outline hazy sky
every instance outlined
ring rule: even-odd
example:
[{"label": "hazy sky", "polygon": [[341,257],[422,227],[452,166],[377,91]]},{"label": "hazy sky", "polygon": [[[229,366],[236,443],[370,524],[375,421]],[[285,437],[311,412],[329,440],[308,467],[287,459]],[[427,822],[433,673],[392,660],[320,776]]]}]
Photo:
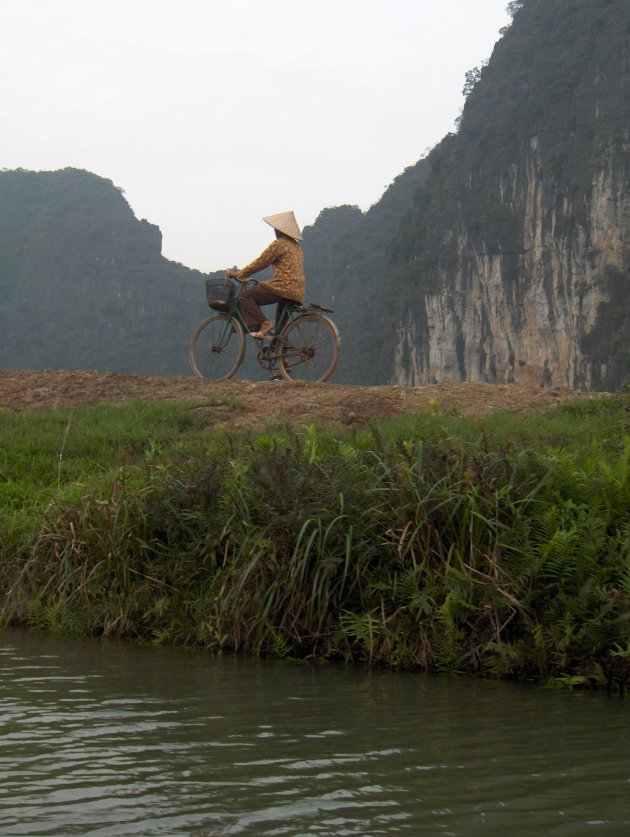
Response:
[{"label": "hazy sky", "polygon": [[0,167],[52,170],[69,166],[86,169],[121,187],[136,215],[162,228],[164,256],[207,272],[252,260],[273,236],[260,216],[293,209],[301,226],[313,223],[321,209],[346,203],[369,209],[393,179],[450,131],[460,111],[465,72],[490,56],[500,28],[509,22],[505,0],[0,0]]}]

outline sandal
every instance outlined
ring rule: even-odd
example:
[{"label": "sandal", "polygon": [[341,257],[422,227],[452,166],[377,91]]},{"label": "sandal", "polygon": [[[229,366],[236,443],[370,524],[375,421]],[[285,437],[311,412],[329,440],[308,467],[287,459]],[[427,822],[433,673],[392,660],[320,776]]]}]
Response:
[{"label": "sandal", "polygon": [[256,332],[250,332],[249,336],[255,339],[275,339],[276,335],[275,335],[270,332],[262,332],[258,331]]}]

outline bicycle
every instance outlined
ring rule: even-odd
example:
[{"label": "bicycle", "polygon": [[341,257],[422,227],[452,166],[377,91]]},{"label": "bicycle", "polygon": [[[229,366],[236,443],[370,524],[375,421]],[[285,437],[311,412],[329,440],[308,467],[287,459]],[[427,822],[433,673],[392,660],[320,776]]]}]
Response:
[{"label": "bicycle", "polygon": [[[287,380],[323,382],[328,380],[336,368],[340,352],[340,337],[337,327],[327,315],[334,311],[312,303],[305,305],[286,302],[274,327],[274,336],[268,345],[260,338],[255,338],[258,345],[257,360],[262,368]],[[256,280],[243,283],[227,277],[222,284],[206,279],[206,290],[208,305],[217,312],[200,323],[192,336],[189,347],[189,361],[195,375],[204,379],[218,381],[233,378],[243,361],[249,330],[245,323],[238,302],[240,292]]]}]

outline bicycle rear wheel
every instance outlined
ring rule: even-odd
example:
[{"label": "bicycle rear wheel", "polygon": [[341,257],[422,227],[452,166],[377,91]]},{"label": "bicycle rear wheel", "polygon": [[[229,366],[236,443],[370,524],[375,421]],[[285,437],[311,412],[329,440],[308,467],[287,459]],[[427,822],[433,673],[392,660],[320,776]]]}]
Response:
[{"label": "bicycle rear wheel", "polygon": [[322,382],[328,380],[337,366],[340,350],[340,339],[338,330],[334,323],[326,317],[318,314],[303,314],[293,319],[282,332],[279,338],[278,357],[280,372],[287,380],[299,380],[315,382]]},{"label": "bicycle rear wheel", "polygon": [[195,375],[201,378],[218,381],[231,378],[236,372],[242,362],[245,350],[245,338],[242,326],[236,318],[225,315],[214,315],[205,320],[199,325],[194,333],[189,346],[189,361]]}]

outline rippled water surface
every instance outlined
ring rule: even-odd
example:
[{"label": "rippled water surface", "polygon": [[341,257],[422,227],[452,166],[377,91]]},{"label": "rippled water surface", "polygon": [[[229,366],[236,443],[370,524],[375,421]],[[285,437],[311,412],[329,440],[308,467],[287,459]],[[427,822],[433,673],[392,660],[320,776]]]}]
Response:
[{"label": "rippled water surface", "polygon": [[201,653],[44,637],[31,633],[0,633],[0,835],[376,835],[397,833],[451,835],[561,835],[630,833],[630,702],[598,695],[557,694],[526,687],[386,673],[211,659]]}]

